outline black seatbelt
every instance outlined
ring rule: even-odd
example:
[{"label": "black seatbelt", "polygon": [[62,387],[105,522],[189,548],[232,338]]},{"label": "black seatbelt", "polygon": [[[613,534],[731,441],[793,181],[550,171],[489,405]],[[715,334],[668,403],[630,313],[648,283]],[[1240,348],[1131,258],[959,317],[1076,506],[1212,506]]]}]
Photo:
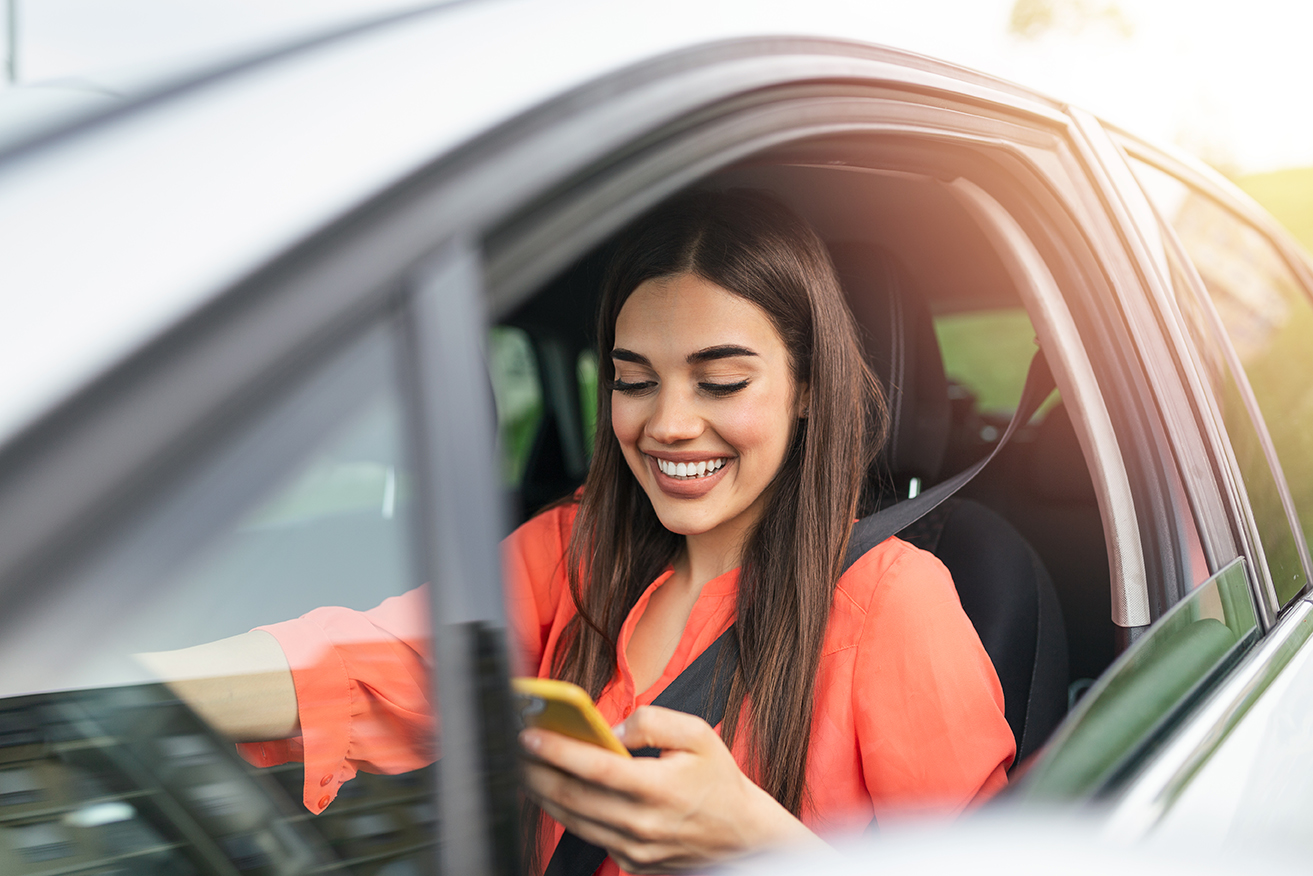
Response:
[{"label": "black seatbelt", "polygon": [[[1042,351],[1038,351],[1032,360],[1016,411],[1006,430],[988,455],[967,469],[914,497],[873,513],[854,524],[842,572],[846,572],[864,554],[930,512],[967,483],[989,463],[1019,427],[1027,422],[1054,388],[1054,381]],[[721,722],[726,706],[730,684],[738,665],[737,640],[731,625],[651,703],[701,717],[713,726]],[[566,830],[553,853],[543,876],[591,876],[607,857],[605,849],[591,844]],[[657,756],[660,752],[652,747],[631,752],[636,756]],[[717,662],[721,650],[726,650],[725,660]]]},{"label": "black seatbelt", "polygon": [[1038,351],[1032,360],[1017,408],[1010,423],[989,454],[968,468],[915,497],[899,502],[866,517],[856,523],[851,534],[843,568],[844,573],[861,557],[888,538],[898,533],[931,511],[963,487],[983,469],[1000,451],[1020,426],[1026,424],[1056,386],[1042,351]]}]

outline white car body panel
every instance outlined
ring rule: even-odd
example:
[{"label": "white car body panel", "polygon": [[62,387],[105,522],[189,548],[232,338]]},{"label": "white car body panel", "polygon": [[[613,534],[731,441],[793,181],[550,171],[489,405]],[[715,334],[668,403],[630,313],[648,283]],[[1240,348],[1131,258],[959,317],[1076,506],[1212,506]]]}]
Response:
[{"label": "white car body panel", "polygon": [[[0,167],[0,290],[0,445],[91,379],[261,264],[359,203],[470,139],[548,100],[643,60],[710,42],[798,30],[799,15],[753,16],[751,27],[732,9],[697,8],[697,14],[640,17],[613,4],[586,2],[563,5],[507,1],[454,4],[238,71],[93,127]],[[880,76],[978,93],[1016,104],[1016,93],[992,92],[941,76],[837,55],[826,65],[799,60],[813,76]],[[1053,116],[1053,109],[1036,100],[1027,110]]]}]

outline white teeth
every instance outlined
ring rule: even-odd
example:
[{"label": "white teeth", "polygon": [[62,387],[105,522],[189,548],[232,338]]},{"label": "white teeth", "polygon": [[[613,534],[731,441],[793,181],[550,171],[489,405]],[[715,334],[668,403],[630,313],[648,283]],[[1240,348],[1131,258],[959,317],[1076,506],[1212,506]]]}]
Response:
[{"label": "white teeth", "polygon": [[725,459],[715,459],[691,463],[678,463],[658,458],[657,463],[660,470],[667,476],[688,479],[703,477],[720,469],[725,463]]}]

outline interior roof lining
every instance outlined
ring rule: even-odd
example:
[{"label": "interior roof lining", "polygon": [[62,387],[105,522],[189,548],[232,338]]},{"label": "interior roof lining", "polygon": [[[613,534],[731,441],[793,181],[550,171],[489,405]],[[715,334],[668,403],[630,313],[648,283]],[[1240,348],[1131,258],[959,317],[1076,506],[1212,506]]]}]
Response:
[{"label": "interior roof lining", "polygon": [[[997,252],[977,223],[950,192],[949,185],[959,174],[946,164],[942,175],[879,165],[879,155],[863,149],[859,165],[844,143],[814,141],[760,154],[704,178],[696,187],[715,189],[746,187],[768,190],[802,216],[828,242],[873,242],[900,259],[913,288],[923,297],[931,313],[936,316],[983,310],[1023,308],[1021,297]],[[580,325],[589,337],[607,245],[596,246],[500,322],[528,328],[539,326],[558,336],[581,342]]]},{"label": "interior roof lining", "polygon": [[798,213],[829,243],[855,241],[874,243],[897,256],[934,315],[986,309],[1022,307],[1021,299],[1001,260],[979,226],[938,178],[914,172],[842,165],[756,162],[724,170],[705,181],[705,188],[747,187],[768,190]]}]

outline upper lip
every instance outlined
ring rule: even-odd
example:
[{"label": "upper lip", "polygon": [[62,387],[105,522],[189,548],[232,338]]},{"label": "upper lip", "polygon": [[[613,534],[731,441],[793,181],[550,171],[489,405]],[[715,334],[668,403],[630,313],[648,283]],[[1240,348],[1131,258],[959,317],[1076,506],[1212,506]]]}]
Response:
[{"label": "upper lip", "polygon": [[644,454],[651,457],[677,463],[699,462],[717,459],[727,459],[732,458],[732,454],[720,452],[696,451],[658,451],[642,450]]}]

